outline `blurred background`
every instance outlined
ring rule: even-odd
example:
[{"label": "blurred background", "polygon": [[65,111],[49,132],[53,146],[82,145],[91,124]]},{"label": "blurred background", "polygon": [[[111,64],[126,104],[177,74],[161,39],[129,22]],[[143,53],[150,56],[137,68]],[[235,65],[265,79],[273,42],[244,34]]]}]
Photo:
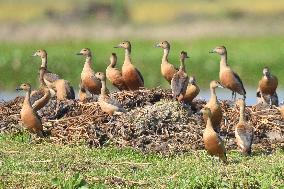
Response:
[{"label": "blurred background", "polygon": [[[207,53],[217,45],[225,45],[228,51],[229,63],[234,70],[239,73],[249,93],[249,97],[253,98],[264,66],[269,66],[273,74],[279,76],[280,88],[284,86],[282,82],[284,78],[283,70],[284,56],[284,0],[278,0],[201,0],[197,1],[193,0],[145,0],[141,1],[121,0],[51,0],[47,1],[29,0],[0,0],[0,99],[7,99],[17,94],[13,93],[16,86],[23,82],[30,82],[35,89],[38,85],[37,72],[41,60],[30,56],[38,49],[46,49],[48,53],[48,69],[58,74],[71,82],[74,87],[78,88],[79,81],[84,59],[75,55],[81,48],[88,47],[93,51],[94,61],[93,67],[95,71],[104,71],[108,63],[109,56],[113,52],[118,53],[118,66],[121,67],[124,58],[122,49],[112,48],[124,39],[132,42],[132,57],[135,66],[139,68],[145,78],[145,87],[152,87],[160,86],[164,88],[170,87],[160,74],[160,66],[162,54],[162,49],[153,48],[155,44],[162,40],[168,40],[171,44],[170,62],[178,68],[179,62],[178,57],[181,50],[187,51],[191,57],[187,63],[187,71],[189,75],[195,75],[198,83],[204,90],[203,94],[208,94],[207,90],[210,80],[218,79],[219,63],[219,56]],[[283,100],[283,90],[279,89],[280,96]],[[229,91],[223,90],[224,95],[230,95]]]}]

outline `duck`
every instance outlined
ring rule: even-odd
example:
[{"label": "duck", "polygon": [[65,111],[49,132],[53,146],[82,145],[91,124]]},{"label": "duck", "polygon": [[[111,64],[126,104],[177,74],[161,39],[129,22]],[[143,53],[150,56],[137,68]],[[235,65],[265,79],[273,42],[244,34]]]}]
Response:
[{"label": "duck", "polygon": [[162,41],[155,45],[155,47],[160,48],[162,48],[164,52],[163,55],[161,63],[161,73],[164,78],[171,84],[171,81],[175,73],[176,74],[178,71],[178,69],[174,67],[175,66],[168,62],[168,57],[170,50],[170,45],[168,41]]},{"label": "duck", "polygon": [[51,97],[51,94],[49,89],[45,83],[43,78],[46,68],[42,67],[39,70],[40,86],[38,90],[34,91],[31,92],[30,98],[33,110],[36,112],[45,106],[49,101]]},{"label": "duck", "polygon": [[125,57],[124,62],[122,68],[122,76],[125,83],[129,90],[138,90],[140,87],[144,87],[144,79],[140,71],[132,64],[131,55],[131,43],[128,41],[124,41],[122,42],[113,48],[121,48],[125,49]]},{"label": "duck", "polygon": [[[278,84],[278,78],[276,76],[272,75],[268,67],[264,67],[263,70],[263,76],[259,82],[258,86],[259,92],[259,94],[257,95],[265,97],[268,96],[269,100],[270,101],[268,101],[270,105],[273,105],[272,100],[275,95]],[[276,105],[275,102],[274,100],[274,105]],[[277,97],[277,94],[276,95]],[[265,102],[265,99],[264,100]]]},{"label": "duck", "polygon": [[186,91],[184,97],[184,102],[187,103],[192,104],[193,99],[199,94],[200,90],[200,89],[197,84],[195,77],[196,76],[190,76],[189,79],[189,83],[186,89]]},{"label": "duck", "polygon": [[222,162],[227,163],[227,161],[226,150],[223,142],[219,135],[214,131],[211,118],[212,118],[211,110],[209,108],[205,107],[200,111],[202,112],[204,117],[205,117],[206,123],[206,127],[203,133],[203,139],[205,147],[205,148],[210,155],[219,157],[220,160],[222,160]]},{"label": "duck", "polygon": [[236,142],[238,147],[240,151],[243,155],[251,155],[251,148],[253,140],[253,132],[254,134],[253,126],[245,120],[245,103],[244,99],[239,99],[237,100],[236,101],[236,105],[239,107],[240,111],[240,115],[238,124],[235,127],[235,132]]},{"label": "duck", "polygon": [[21,120],[24,126],[30,133],[35,134],[39,137],[44,137],[43,131],[43,127],[41,121],[39,117],[32,107],[30,100],[31,89],[31,85],[28,83],[24,83],[15,89],[18,91],[23,90],[27,93],[26,94],[22,107],[20,114]]},{"label": "duck", "polygon": [[185,65],[184,63],[186,58],[189,58],[186,52],[185,51],[181,51],[180,56],[180,67],[178,71],[173,76],[171,82],[171,87],[174,99],[178,99],[179,102],[183,101],[187,88],[189,81],[188,75],[187,74],[185,70]]},{"label": "duck", "polygon": [[220,132],[220,126],[222,119],[223,116],[221,107],[216,94],[216,89],[217,87],[222,88],[224,87],[218,82],[219,81],[214,80],[210,82],[210,88],[211,94],[210,99],[205,106],[206,107],[210,109],[211,113],[211,120],[213,127],[214,131],[218,133]]},{"label": "duck", "polygon": [[81,55],[85,57],[87,57],[86,58],[83,69],[81,73],[81,87],[85,89],[85,90],[89,92],[93,95],[99,95],[101,90],[101,83],[99,79],[95,76],[95,72],[92,67],[93,62],[92,61],[92,54],[90,49],[88,48],[84,48],[76,55]]},{"label": "duck", "polygon": [[118,114],[126,112],[126,111],[121,104],[114,99],[110,98],[106,90],[106,77],[104,73],[102,72],[96,72],[97,76],[101,81],[102,85],[101,90],[101,94],[100,94],[98,99],[98,103],[100,106],[103,112],[107,113],[109,116],[113,116],[116,112]]},{"label": "duck", "polygon": [[124,81],[123,76],[122,78],[122,73],[119,69],[115,67],[117,62],[117,57],[116,53],[112,53],[110,57],[110,64],[107,66],[106,71],[106,76],[107,78],[112,84],[114,86],[119,90],[121,91],[124,90],[128,90],[128,88]]},{"label": "duck", "polygon": [[236,93],[237,93],[243,96],[244,100],[246,97],[246,91],[245,89],[242,81],[238,74],[231,69],[227,62],[227,51],[225,47],[223,46],[217,46],[212,50],[208,53],[216,53],[220,55],[221,57],[220,65],[219,78],[222,85],[223,87],[228,89],[232,91],[232,97],[235,101],[236,97]]},{"label": "duck", "polygon": [[[68,81],[65,80],[60,78],[57,74],[53,73],[48,70],[47,69],[47,54],[46,50],[40,49],[41,50],[37,50],[33,55],[35,58],[36,56],[40,57],[42,62],[40,67],[43,68],[45,68],[43,77],[44,81],[51,91],[53,93],[62,93],[57,95],[60,99],[58,100],[62,100],[61,99],[61,94],[65,94],[64,98],[63,96],[62,98],[65,99],[75,99],[75,93],[73,88]],[[41,80],[40,77],[39,80]]]}]

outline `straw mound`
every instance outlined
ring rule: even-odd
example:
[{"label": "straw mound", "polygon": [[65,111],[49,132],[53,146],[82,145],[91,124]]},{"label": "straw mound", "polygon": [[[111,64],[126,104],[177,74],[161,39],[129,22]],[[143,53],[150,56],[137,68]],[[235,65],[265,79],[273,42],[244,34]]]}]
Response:
[{"label": "straw mound", "polygon": [[[190,109],[182,107],[178,102],[172,100],[171,92],[169,90],[155,89],[140,89],[142,90],[131,92],[129,91],[112,93],[111,96],[119,101],[129,112],[119,115],[115,115],[111,121],[108,115],[102,112],[98,104],[89,99],[89,102],[82,103],[76,100],[70,101],[58,102],[54,99],[50,100],[47,106],[38,112],[42,119],[44,127],[50,134],[51,142],[63,144],[86,143],[92,146],[97,147],[111,143],[122,148],[128,146],[147,152],[152,151],[164,153],[181,152],[204,148],[202,140],[202,131],[204,127],[204,123],[201,115],[193,112]],[[284,146],[284,123],[278,110],[274,108],[270,109],[256,106],[246,108],[247,119],[254,125],[255,131],[254,144],[253,148],[262,148],[269,151],[273,150],[277,146]],[[9,102],[0,103],[0,133],[8,132],[7,133],[19,132],[19,115],[23,98],[18,97]],[[224,115],[224,120],[221,126],[221,136],[226,142],[227,149],[236,149],[234,138],[234,125],[238,123],[239,111],[230,101],[223,101],[221,103]],[[198,111],[206,102],[198,99],[195,103]]]}]

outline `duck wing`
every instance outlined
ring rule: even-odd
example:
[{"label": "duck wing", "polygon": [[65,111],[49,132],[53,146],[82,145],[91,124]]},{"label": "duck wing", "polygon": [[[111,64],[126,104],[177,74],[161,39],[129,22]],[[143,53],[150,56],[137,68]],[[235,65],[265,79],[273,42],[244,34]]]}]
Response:
[{"label": "duck wing", "polygon": [[171,82],[171,88],[173,93],[173,97],[175,98],[181,94],[184,89],[186,89],[186,88],[188,84],[188,77],[187,75],[181,76],[178,74],[174,74],[174,75]]},{"label": "duck wing", "polygon": [[44,79],[45,79],[50,82],[53,83],[55,81],[60,79],[60,77],[56,74],[53,73],[49,71],[46,71],[44,75]]},{"label": "duck wing", "polygon": [[139,76],[144,86],[144,79],[140,71],[136,68],[135,69]]},{"label": "duck wing", "polygon": [[245,96],[246,92],[246,91],[244,87],[243,83],[241,79],[237,73],[233,72],[233,74],[237,81],[238,82],[241,84],[242,89],[244,93]]}]

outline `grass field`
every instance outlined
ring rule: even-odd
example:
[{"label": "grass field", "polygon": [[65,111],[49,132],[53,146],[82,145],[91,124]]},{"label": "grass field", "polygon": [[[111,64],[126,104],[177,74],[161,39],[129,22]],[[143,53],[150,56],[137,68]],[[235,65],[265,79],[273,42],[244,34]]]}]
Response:
[{"label": "grass field", "polygon": [[[204,87],[208,86],[209,81],[218,78],[219,62],[219,56],[207,53],[217,45],[224,45],[228,48],[229,63],[240,75],[246,86],[256,87],[258,81],[261,76],[261,71],[264,66],[269,66],[274,74],[279,77],[281,87],[284,79],[282,72],[284,57],[284,37],[277,37],[235,38],[212,38],[194,39],[187,41],[170,41],[172,48],[169,61],[178,67],[179,63],[178,57],[181,50],[187,51],[191,57],[187,63],[187,72],[191,75],[195,75],[199,84]],[[109,56],[112,51],[118,53],[118,67],[121,67],[124,56],[122,49],[116,49],[112,48],[121,41],[115,40],[113,41],[71,41],[39,43],[4,43],[0,44],[0,89],[5,90],[13,90],[20,82],[30,82],[34,87],[37,82],[37,71],[40,64],[40,58],[30,56],[38,49],[43,48],[47,50],[48,54],[48,66],[50,70],[58,74],[69,81],[77,88],[84,61],[84,57],[74,55],[84,47],[89,47],[93,51],[95,71],[104,71],[107,65]],[[145,78],[145,87],[151,87],[158,86],[169,87],[161,76],[160,71],[160,65],[162,54],[162,49],[158,49],[153,47],[157,41],[131,40],[133,48],[132,52],[133,62],[140,70]]]},{"label": "grass field", "polygon": [[0,140],[0,188],[47,188],[63,186],[66,188],[73,188],[71,186],[88,184],[88,188],[113,188],[117,187],[126,188],[284,188],[284,160],[283,162],[284,151],[279,149],[274,153],[270,155],[259,152],[255,152],[252,157],[242,157],[235,151],[228,152],[229,165],[220,164],[216,161],[212,164],[211,158],[203,151],[190,152],[166,157],[156,154],[143,154],[134,150],[128,149],[118,149],[110,146],[96,149],[91,149],[83,145],[79,146],[62,146],[51,144],[46,142],[40,143],[29,143],[26,138],[22,141],[21,136],[1,135]]}]

